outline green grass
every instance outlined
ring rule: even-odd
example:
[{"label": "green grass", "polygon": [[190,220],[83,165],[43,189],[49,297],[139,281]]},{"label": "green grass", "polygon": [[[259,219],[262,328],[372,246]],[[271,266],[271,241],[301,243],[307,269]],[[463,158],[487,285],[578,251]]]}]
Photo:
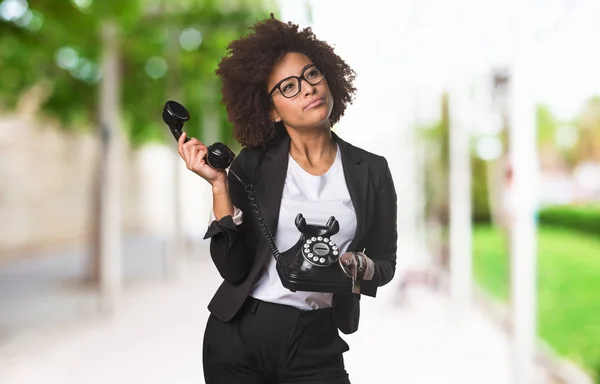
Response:
[{"label": "green grass", "polygon": [[[538,334],[559,353],[597,375],[600,373],[600,236],[587,235],[569,230],[552,228],[540,228],[538,232]],[[490,226],[479,226],[474,229],[473,249],[474,253],[474,270],[476,281],[485,289],[497,298],[507,301],[509,296],[508,259],[504,237],[500,231]]]}]

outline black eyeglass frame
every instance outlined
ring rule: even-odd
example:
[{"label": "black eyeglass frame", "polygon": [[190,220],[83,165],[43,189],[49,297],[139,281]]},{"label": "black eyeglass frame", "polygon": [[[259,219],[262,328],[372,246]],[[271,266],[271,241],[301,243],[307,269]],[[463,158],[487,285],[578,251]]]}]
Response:
[{"label": "black eyeglass frame", "polygon": [[[314,86],[320,84],[325,78],[325,76],[321,70],[313,63],[305,68],[300,76],[290,76],[278,82],[272,89],[269,93],[269,97],[271,97],[275,91],[279,90],[282,96],[286,98],[292,98],[296,96],[301,92],[302,80],[305,80],[309,84]],[[280,88],[281,84],[291,79],[296,79],[298,82],[298,91],[294,95],[290,96],[286,96]],[[305,73],[314,67],[321,73],[322,77],[319,81],[315,83],[311,83],[308,79],[305,78]]]}]

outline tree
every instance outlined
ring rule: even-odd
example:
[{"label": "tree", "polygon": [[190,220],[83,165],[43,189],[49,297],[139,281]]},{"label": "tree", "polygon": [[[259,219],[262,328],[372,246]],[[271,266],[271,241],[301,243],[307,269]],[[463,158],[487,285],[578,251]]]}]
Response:
[{"label": "tree", "polygon": [[428,127],[421,127],[420,132],[424,141],[426,157],[425,162],[426,173],[425,180],[425,212],[435,237],[434,241],[436,249],[434,249],[439,263],[442,267],[448,267],[449,256],[448,235],[450,212],[449,202],[450,198],[449,192],[449,136],[450,132],[449,97],[445,92],[440,98],[441,118],[438,122]]},{"label": "tree", "polygon": [[[213,72],[229,41],[241,35],[249,24],[267,16],[260,1],[231,1],[225,6],[214,0],[195,1],[189,0],[160,1],[154,0],[104,1],[82,0],[39,0],[30,5],[24,0],[2,0],[0,7],[0,107],[7,110],[15,106],[26,92],[40,86],[47,92],[38,92],[45,98],[38,100],[44,113],[58,118],[68,130],[97,129],[104,147],[100,152],[95,211],[94,276],[99,277],[102,236],[112,224],[118,225],[119,215],[114,212],[119,199],[108,198],[119,189],[113,182],[119,166],[115,153],[122,127],[132,145],[137,147],[147,141],[171,139],[160,118],[160,113],[165,100],[176,94],[195,118],[196,123],[185,126],[191,135],[201,138],[209,132],[219,139],[230,138],[231,127],[227,123]],[[215,124],[202,132],[201,123],[207,114]],[[111,242],[120,244],[116,231]]]},{"label": "tree", "polygon": [[578,139],[572,155],[576,163],[587,161],[600,162],[600,95],[590,99],[586,104],[583,110],[576,120],[576,125],[578,133]]}]

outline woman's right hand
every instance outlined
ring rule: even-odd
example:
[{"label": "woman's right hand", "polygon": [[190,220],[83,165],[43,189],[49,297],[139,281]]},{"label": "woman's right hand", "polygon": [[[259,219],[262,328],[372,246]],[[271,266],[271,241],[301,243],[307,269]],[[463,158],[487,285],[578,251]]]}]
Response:
[{"label": "woman's right hand", "polygon": [[226,183],[227,177],[225,170],[218,170],[211,167],[206,163],[204,159],[207,153],[207,148],[203,143],[192,137],[187,143],[185,140],[187,136],[186,132],[183,132],[178,141],[178,152],[185,162],[188,169],[197,174],[206,180],[212,185],[222,183]]}]

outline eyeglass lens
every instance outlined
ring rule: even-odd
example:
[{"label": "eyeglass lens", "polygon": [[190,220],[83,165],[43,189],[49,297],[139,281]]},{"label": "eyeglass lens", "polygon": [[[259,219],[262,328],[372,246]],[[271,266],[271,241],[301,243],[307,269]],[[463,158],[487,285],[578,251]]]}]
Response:
[{"label": "eyeglass lens", "polygon": [[[297,78],[291,78],[286,80],[280,84],[280,90],[284,96],[289,98],[294,96],[299,93],[300,89],[300,80]],[[318,84],[319,82],[323,80],[323,74],[315,67],[308,68],[303,74],[303,77],[309,84],[314,85]]]}]

